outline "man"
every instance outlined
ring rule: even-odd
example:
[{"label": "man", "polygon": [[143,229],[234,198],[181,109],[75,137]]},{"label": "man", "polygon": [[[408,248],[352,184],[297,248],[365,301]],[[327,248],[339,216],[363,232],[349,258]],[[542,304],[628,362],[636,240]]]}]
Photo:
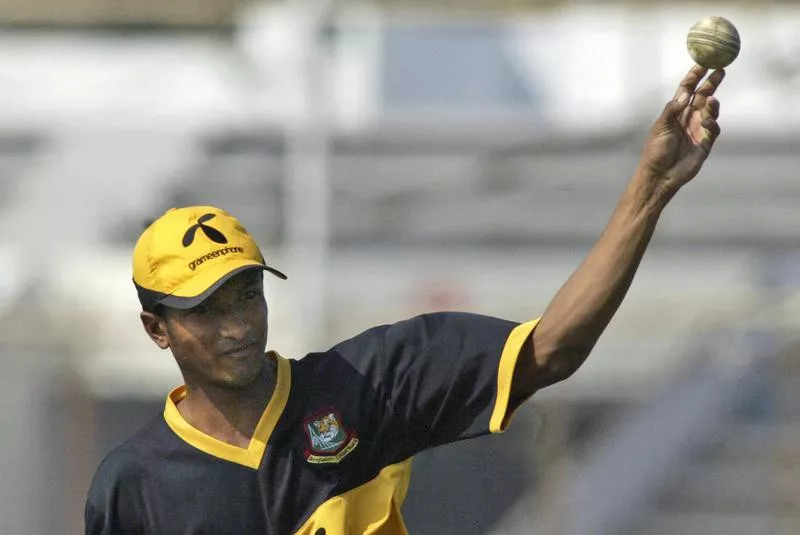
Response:
[{"label": "man", "polygon": [[680,188],[697,174],[717,138],[719,102],[712,96],[725,75],[719,70],[704,80],[707,71],[697,66],[690,70],[650,132],[639,163],[608,224],[593,249],[553,299],[540,319],[521,324],[496,318],[460,313],[429,314],[368,330],[324,352],[291,361],[267,351],[267,307],[261,279],[264,270],[284,279],[284,275],[266,264],[260,250],[235,218],[211,206],[169,210],[143,233],[134,250],[133,277],[143,309],[141,318],[145,331],[160,348],[171,350],[186,383],[168,395],[164,413],[103,459],[89,491],[85,512],[86,534],[273,534],[334,535],[354,533],[406,534],[400,510],[408,483],[412,456],[427,448],[506,429],[516,408],[538,390],[569,377],[584,362],[623,299],[665,206]]}]

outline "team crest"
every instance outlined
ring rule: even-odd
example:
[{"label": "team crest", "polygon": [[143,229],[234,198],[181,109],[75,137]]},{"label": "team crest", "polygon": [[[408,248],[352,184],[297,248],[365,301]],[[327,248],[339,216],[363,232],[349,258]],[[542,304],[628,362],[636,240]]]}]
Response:
[{"label": "team crest", "polygon": [[347,455],[355,449],[358,444],[358,440],[352,432],[345,427],[339,414],[335,409],[323,411],[304,421],[304,428],[307,439],[307,447],[305,453],[307,461],[315,464],[338,463]]}]

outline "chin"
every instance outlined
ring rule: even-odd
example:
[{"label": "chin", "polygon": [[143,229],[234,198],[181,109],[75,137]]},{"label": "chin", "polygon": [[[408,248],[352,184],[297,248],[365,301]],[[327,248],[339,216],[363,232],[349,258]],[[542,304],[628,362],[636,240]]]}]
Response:
[{"label": "chin", "polygon": [[239,363],[231,369],[225,370],[218,378],[216,382],[219,386],[229,389],[243,389],[248,387],[254,383],[260,376],[264,366],[263,359],[256,359],[247,363]]}]

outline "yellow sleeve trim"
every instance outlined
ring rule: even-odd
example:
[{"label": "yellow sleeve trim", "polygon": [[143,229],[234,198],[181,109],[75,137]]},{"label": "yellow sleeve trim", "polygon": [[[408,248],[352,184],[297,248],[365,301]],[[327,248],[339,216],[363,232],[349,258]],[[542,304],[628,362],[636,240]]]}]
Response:
[{"label": "yellow sleeve trim", "polygon": [[505,343],[499,364],[497,382],[497,393],[495,405],[491,416],[489,429],[491,433],[502,433],[510,423],[511,415],[507,414],[510,397],[513,376],[518,357],[523,347],[540,320],[536,319],[522,324],[513,329]]},{"label": "yellow sleeve trim", "polygon": [[273,351],[268,356],[277,360],[277,379],[275,389],[271,398],[255,429],[248,447],[242,448],[226,443],[206,434],[189,424],[179,412],[176,404],[186,396],[186,385],[174,389],[167,398],[164,413],[164,418],[171,429],[188,444],[212,456],[254,469],[258,468],[263,458],[270,437],[287,403],[291,385],[291,363]]}]

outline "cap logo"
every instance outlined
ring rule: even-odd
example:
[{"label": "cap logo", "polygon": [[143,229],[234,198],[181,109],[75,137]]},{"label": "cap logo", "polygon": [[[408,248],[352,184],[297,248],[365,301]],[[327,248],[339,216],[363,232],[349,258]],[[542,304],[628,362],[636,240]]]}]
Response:
[{"label": "cap logo", "polygon": [[223,244],[228,242],[227,238],[218,230],[205,224],[208,221],[214,218],[215,214],[208,213],[199,217],[196,224],[192,225],[186,232],[183,237],[182,243],[184,247],[188,247],[193,243],[197,230],[201,229],[208,239],[216,243]]}]

